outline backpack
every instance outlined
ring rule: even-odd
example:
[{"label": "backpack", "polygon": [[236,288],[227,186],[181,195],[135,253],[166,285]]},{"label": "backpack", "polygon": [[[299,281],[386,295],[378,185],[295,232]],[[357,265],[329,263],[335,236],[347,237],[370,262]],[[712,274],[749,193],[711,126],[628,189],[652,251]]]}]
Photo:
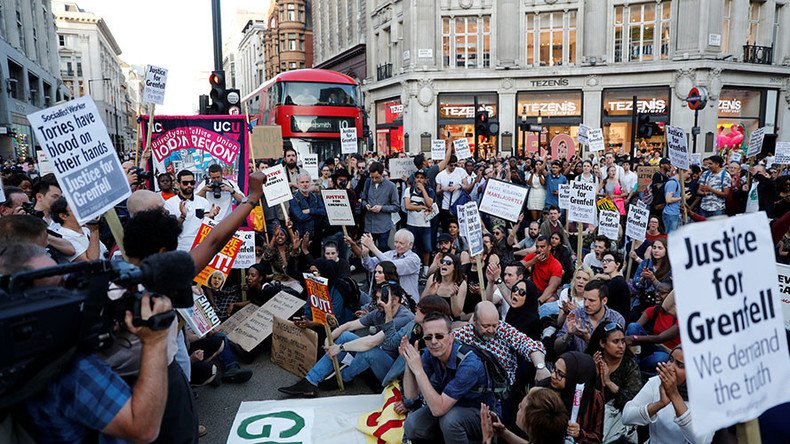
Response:
[{"label": "backpack", "polygon": [[343,299],[345,306],[354,312],[360,308],[360,298],[361,292],[358,283],[349,276],[339,278],[335,282],[335,287],[340,293]]},{"label": "backpack", "polygon": [[493,393],[497,400],[501,401],[508,398],[511,385],[506,371],[495,355],[488,351],[472,345],[465,344],[461,344],[456,357],[456,368],[460,365],[466,357],[472,353],[476,354],[483,364],[486,373],[487,381],[486,386],[475,387],[471,392],[478,393]]}]

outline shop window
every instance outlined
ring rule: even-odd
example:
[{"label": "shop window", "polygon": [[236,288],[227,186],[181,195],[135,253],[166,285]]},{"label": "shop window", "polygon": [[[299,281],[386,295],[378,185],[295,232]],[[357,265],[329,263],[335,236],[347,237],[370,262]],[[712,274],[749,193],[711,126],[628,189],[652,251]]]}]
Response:
[{"label": "shop window", "polygon": [[668,59],[670,43],[670,17],[671,1],[661,1],[624,6],[624,5],[616,6],[614,10],[613,49],[614,62],[650,61],[660,59]]},{"label": "shop window", "polygon": [[527,14],[527,65],[553,66],[574,64],[576,59],[576,11],[570,11],[564,12],[559,11],[555,12]]},{"label": "shop window", "polygon": [[730,49],[729,47],[730,35],[730,29],[732,21],[732,0],[724,0],[723,10],[722,27],[722,45],[721,49],[724,54],[728,54]]},{"label": "shop window", "polygon": [[482,17],[465,17],[443,18],[443,58],[445,66],[459,68],[471,68],[490,67],[490,49],[491,43],[490,16]]}]

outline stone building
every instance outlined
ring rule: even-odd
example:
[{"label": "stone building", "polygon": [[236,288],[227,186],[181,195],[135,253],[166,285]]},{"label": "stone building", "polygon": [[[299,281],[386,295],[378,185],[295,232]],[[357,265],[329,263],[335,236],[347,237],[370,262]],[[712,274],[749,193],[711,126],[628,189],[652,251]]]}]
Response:
[{"label": "stone building", "polygon": [[271,78],[282,72],[297,69],[313,67],[313,39],[310,3],[308,0],[272,0],[270,6],[264,38],[265,70],[265,75],[267,79]]}]

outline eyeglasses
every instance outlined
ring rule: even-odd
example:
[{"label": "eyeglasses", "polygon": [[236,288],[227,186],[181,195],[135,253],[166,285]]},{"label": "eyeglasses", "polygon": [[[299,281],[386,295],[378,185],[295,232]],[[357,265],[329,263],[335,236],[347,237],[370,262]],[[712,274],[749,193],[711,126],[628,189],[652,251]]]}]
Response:
[{"label": "eyeglasses", "polygon": [[610,258],[605,258],[600,261],[603,263],[607,263],[614,262],[614,259]]},{"label": "eyeglasses", "polygon": [[552,373],[557,375],[558,379],[565,379],[567,374],[559,370],[555,367]]},{"label": "eyeglasses", "polygon": [[444,259],[439,262],[443,265],[453,265],[453,261],[450,259]]},{"label": "eyeglasses", "polygon": [[521,296],[526,296],[527,292],[525,289],[517,288],[519,287],[513,287],[511,291],[512,294],[517,294]]},{"label": "eyeglasses", "polygon": [[435,339],[438,343],[438,341],[442,341],[445,337],[447,335],[441,334],[436,334],[432,335],[425,335],[423,338],[425,342],[431,342]]},{"label": "eyeglasses", "polygon": [[195,185],[196,183],[196,181],[194,180],[190,181],[181,181],[180,183],[183,185]]},{"label": "eyeglasses", "polygon": [[624,330],[622,326],[618,323],[614,322],[610,322],[604,326],[604,331],[608,333],[614,330],[619,330],[623,331]]}]

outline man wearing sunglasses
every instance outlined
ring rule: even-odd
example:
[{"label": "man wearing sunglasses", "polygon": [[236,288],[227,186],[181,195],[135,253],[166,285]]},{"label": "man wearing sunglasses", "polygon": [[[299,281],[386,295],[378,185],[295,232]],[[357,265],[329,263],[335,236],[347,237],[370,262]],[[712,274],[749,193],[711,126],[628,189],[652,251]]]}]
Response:
[{"label": "man wearing sunglasses", "polygon": [[204,217],[214,218],[219,213],[219,207],[210,204],[205,198],[195,195],[195,176],[190,170],[181,170],[177,176],[178,194],[165,202],[165,210],[169,213],[177,217],[182,227],[182,232],[179,236],[178,243],[178,250],[189,252],[201,226]]}]

